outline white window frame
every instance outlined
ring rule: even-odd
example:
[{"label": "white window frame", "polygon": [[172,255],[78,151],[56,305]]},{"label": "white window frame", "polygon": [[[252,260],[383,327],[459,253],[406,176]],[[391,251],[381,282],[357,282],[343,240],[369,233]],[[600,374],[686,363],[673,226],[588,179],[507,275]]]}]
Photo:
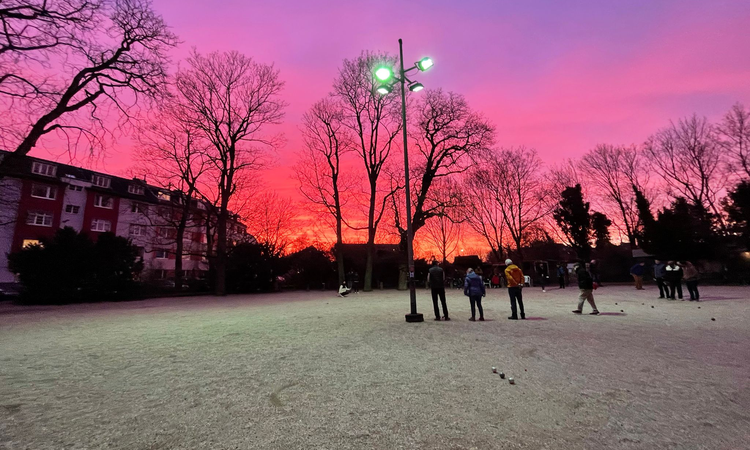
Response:
[{"label": "white window frame", "polygon": [[34,161],[32,164],[32,173],[45,176],[52,177],[56,176],[56,166],[52,164],[45,163]]},{"label": "white window frame", "polygon": [[[108,209],[113,209],[114,205],[114,198],[110,196],[100,195],[102,194],[96,194],[94,200],[94,206],[99,208]],[[109,200],[109,206],[107,206],[104,202],[105,198]]]},{"label": "white window frame", "polygon": [[[168,259],[169,251],[166,249],[155,249],[154,252],[154,259]],[[161,254],[162,256],[159,255]]]},{"label": "white window frame", "polygon": [[146,212],[145,206],[139,203],[133,202],[130,209],[131,213],[135,213],[142,214]]},{"label": "white window frame", "polygon": [[170,201],[171,199],[171,193],[163,191],[158,191],[157,196],[158,199],[161,200],[166,201]]},{"label": "white window frame", "polygon": [[111,221],[106,220],[102,219],[93,219],[91,223],[91,231],[96,232],[107,232],[111,231]]},{"label": "white window frame", "polygon": [[65,212],[71,214],[79,214],[80,210],[80,206],[76,205],[69,204],[65,206]]},{"label": "white window frame", "polygon": [[145,228],[143,225],[137,224],[131,224],[129,230],[129,235],[132,236],[144,236],[145,234]]},{"label": "white window frame", "polygon": [[79,191],[79,192],[83,190],[83,187],[78,185],[74,185],[70,184],[69,186],[68,184],[68,189],[74,191]]},{"label": "white window frame", "polygon": [[103,188],[109,188],[111,184],[111,178],[100,175],[92,175],[91,183],[96,186]]},{"label": "white window frame", "polygon": [[141,185],[133,184],[129,184],[128,187],[128,193],[136,195],[143,195],[145,191],[145,188]]},{"label": "white window frame", "polygon": [[[49,185],[37,183],[32,183],[31,190],[31,197],[50,200],[55,200],[57,191],[56,187]],[[34,195],[34,189],[37,187],[42,187],[47,189],[47,195],[45,196]]]},{"label": "white window frame", "polygon": [[47,227],[53,227],[54,216],[52,213],[39,211],[29,211],[26,222],[27,225]]}]

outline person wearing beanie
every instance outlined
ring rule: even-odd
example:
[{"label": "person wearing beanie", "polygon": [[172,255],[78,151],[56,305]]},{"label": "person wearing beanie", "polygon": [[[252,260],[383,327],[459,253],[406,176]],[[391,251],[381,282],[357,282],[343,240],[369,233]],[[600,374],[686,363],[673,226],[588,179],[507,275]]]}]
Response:
[{"label": "person wearing beanie", "polygon": [[506,265],[505,274],[511,306],[512,315],[507,319],[514,320],[518,320],[517,305],[520,310],[521,319],[525,319],[525,313],[522,298],[522,288],[524,284],[524,275],[521,269],[513,263],[511,259],[506,259],[505,263]]},{"label": "person wearing beanie", "polygon": [[479,321],[484,321],[483,310],[481,302],[483,297],[486,295],[485,285],[481,276],[482,273],[481,268],[478,267],[475,272],[472,268],[467,269],[467,274],[465,278],[464,289],[464,294],[470,298],[471,316],[470,321],[475,321],[476,308],[479,310]]},{"label": "person wearing beanie", "polygon": [[443,320],[449,321],[450,319],[447,307],[445,289],[445,281],[444,272],[437,260],[433,260],[432,265],[428,272],[428,283],[430,287],[435,316],[434,320],[439,321],[440,319],[440,311],[438,305],[438,297],[440,300],[444,315]]}]

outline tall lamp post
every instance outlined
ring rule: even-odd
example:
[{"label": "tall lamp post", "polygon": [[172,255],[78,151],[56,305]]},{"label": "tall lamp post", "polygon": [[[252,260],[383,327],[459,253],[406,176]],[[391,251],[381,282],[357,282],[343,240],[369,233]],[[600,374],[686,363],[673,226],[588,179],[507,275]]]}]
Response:
[{"label": "tall lamp post", "polygon": [[423,315],[417,312],[414,262],[413,255],[413,237],[410,189],[407,130],[405,91],[407,82],[410,91],[415,92],[421,91],[424,87],[421,83],[412,81],[407,77],[408,73],[415,70],[426,71],[434,65],[431,58],[426,57],[417,62],[410,68],[405,70],[402,43],[402,39],[399,39],[400,70],[398,76],[394,76],[393,69],[387,66],[381,66],[375,69],[375,77],[381,84],[375,89],[380,95],[387,95],[392,91],[392,87],[396,82],[400,83],[401,93],[402,121],[405,179],[407,234],[406,244],[407,248],[408,282],[410,294],[410,313],[405,315],[406,322],[424,322]]}]

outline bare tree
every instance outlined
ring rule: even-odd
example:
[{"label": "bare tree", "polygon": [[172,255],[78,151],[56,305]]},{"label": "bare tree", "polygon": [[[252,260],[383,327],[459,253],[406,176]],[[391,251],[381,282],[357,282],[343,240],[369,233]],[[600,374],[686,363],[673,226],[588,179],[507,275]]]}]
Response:
[{"label": "bare tree", "polygon": [[724,227],[723,216],[718,208],[717,195],[721,187],[722,148],[718,141],[716,131],[705,119],[693,115],[657,132],[646,141],[644,148],[646,153],[651,157],[650,161],[655,165],[657,172],[665,182],[672,197],[683,197],[693,204],[700,205],[713,213],[719,222],[720,226]]},{"label": "bare tree", "polygon": [[464,200],[460,209],[462,215],[470,227],[484,239],[490,247],[491,253],[498,261],[503,261],[507,227],[503,216],[502,207],[494,193],[490,191],[484,180],[491,178],[491,171],[485,166],[477,165],[465,174],[464,181]]},{"label": "bare tree", "polygon": [[401,123],[397,96],[381,96],[375,92],[377,85],[373,73],[376,66],[387,62],[395,66],[395,59],[382,53],[363,52],[357,59],[345,60],[334,83],[333,97],[339,101],[344,111],[344,124],[353,133],[356,144],[355,149],[364,166],[366,174],[366,210],[367,252],[364,283],[364,291],[372,291],[372,276],[375,248],[375,238],[389,199],[393,194],[392,190],[384,189],[379,180],[393,148],[397,145],[397,138],[401,130]]},{"label": "bare tree", "polygon": [[169,59],[167,53],[178,41],[160,17],[153,10],[149,0],[85,1],[81,0],[4,1],[0,8],[0,19],[5,27],[0,56],[0,109],[4,110],[2,126],[2,142],[8,146],[14,146],[16,155],[24,156],[48,133],[59,132],[68,143],[69,152],[83,139],[90,148],[100,147],[102,135],[105,131],[104,120],[110,110],[114,110],[127,120],[141,97],[151,98],[159,96],[163,91]]},{"label": "bare tree", "polygon": [[279,99],[279,94],[284,84],[278,77],[278,71],[271,65],[261,64],[237,52],[213,53],[204,56],[194,51],[187,61],[189,67],[178,72],[176,79],[176,100],[186,122],[199,131],[201,139],[205,139],[210,145],[206,155],[208,162],[207,179],[217,203],[215,279],[216,295],[226,295],[227,224],[234,196],[243,177],[264,166],[267,151],[277,147],[278,140],[263,134],[269,125],[279,123],[283,115],[284,102]]},{"label": "bare tree", "polygon": [[519,147],[489,152],[486,158],[489,170],[479,173],[481,182],[486,187],[488,195],[493,195],[497,203],[519,259],[523,261],[523,245],[529,240],[530,234],[549,213],[552,208],[546,182],[542,170],[542,163],[537,154],[536,150]]},{"label": "bare tree", "polygon": [[583,156],[580,161],[582,169],[598,197],[602,198],[605,204],[617,210],[621,224],[631,247],[635,246],[635,235],[638,228],[638,212],[635,202],[634,185],[642,192],[647,181],[648,170],[634,145],[629,147],[600,144]]},{"label": "bare tree", "polygon": [[295,240],[296,232],[297,206],[288,198],[282,198],[275,192],[265,192],[255,197],[246,220],[248,224],[248,231],[255,239],[259,243],[265,246],[271,255],[278,257],[285,255]]},{"label": "bare tree", "polygon": [[[437,249],[443,263],[447,262],[447,258],[456,252],[461,238],[461,225],[464,219],[460,214],[460,208],[444,209],[441,213],[434,215],[424,223],[424,228],[426,232],[420,240],[423,239],[433,247]],[[460,200],[459,196],[454,194],[458,191],[458,186],[446,185],[449,183],[439,183],[435,190],[438,196],[452,197],[452,201]]]},{"label": "bare tree", "polygon": [[740,103],[736,103],[726,114],[717,127],[717,129],[722,147],[726,150],[732,160],[729,168],[729,172],[739,172],[740,170],[744,172],[743,177],[750,177],[750,110]]},{"label": "bare tree", "polygon": [[337,264],[339,284],[344,281],[345,275],[343,252],[343,233],[344,219],[343,210],[347,203],[347,193],[353,189],[352,177],[347,179],[342,173],[342,159],[348,153],[354,151],[356,144],[351,129],[344,126],[345,112],[342,105],[332,97],[317,102],[304,116],[302,128],[305,146],[294,168],[302,195],[317,208],[319,212],[332,216],[335,222],[336,242],[334,252]]},{"label": "bare tree", "polygon": [[198,194],[203,175],[207,169],[206,148],[207,141],[201,138],[199,130],[193,124],[184,120],[185,115],[177,104],[166,102],[153,114],[148,122],[139,130],[138,137],[139,146],[136,150],[137,173],[152,180],[170,192],[170,201],[174,201],[174,207],[162,213],[146,214],[146,216],[158,218],[160,227],[175,230],[175,288],[180,291],[183,281],[183,254],[191,254],[184,251],[184,238],[187,229],[199,226],[195,213],[197,208]]},{"label": "bare tree", "polygon": [[[452,185],[440,181],[465,172],[475,162],[477,156],[488,149],[494,142],[495,129],[493,125],[479,114],[471,110],[463,96],[451,92],[446,93],[439,89],[425,91],[424,96],[414,103],[411,116],[416,118],[415,124],[410,131],[416,155],[411,172],[413,191],[413,200],[412,229],[415,236],[429,218],[445,215],[447,209],[455,208],[457,198],[435,189],[436,185],[446,188]],[[399,218],[399,210],[395,209],[397,227],[402,248],[406,247],[406,227]]]}]

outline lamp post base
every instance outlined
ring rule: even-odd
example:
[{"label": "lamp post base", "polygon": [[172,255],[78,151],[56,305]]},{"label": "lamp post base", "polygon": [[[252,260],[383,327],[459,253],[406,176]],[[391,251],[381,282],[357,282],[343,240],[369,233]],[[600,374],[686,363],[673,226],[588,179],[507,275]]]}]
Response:
[{"label": "lamp post base", "polygon": [[410,314],[412,313],[405,315],[406,321],[410,323],[415,322],[423,322],[424,320],[423,314],[419,313]]}]

